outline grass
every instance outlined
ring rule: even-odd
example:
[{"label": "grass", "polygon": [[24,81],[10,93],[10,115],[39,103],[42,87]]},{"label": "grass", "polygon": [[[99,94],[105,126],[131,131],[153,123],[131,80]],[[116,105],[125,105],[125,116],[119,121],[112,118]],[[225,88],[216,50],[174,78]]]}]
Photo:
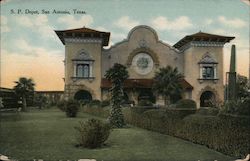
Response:
[{"label": "grass", "polygon": [[24,160],[38,159],[51,160],[69,159],[74,160],[82,158],[92,158],[105,161],[110,160],[134,161],[138,160],[152,160],[156,161],[160,160],[179,161],[195,161],[199,160],[204,161],[209,161],[217,159],[219,161],[229,161],[234,159],[232,158],[207,148],[203,146],[194,144],[190,142],[169,136],[130,126],[122,129],[114,129],[111,134],[104,147],[95,149],[76,148],[75,131],[73,127],[78,125],[79,120],[85,120],[92,117],[98,118],[87,114],[80,113],[77,118],[67,118],[65,114],[56,109],[49,109],[45,110],[35,110],[25,113],[16,114],[12,113],[2,113],[1,116],[0,149],[0,154],[3,154],[15,159]]}]

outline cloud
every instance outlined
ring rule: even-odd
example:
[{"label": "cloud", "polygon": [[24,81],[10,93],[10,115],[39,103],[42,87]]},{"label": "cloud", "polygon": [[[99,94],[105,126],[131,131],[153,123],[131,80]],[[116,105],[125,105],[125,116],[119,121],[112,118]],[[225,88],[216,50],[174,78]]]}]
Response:
[{"label": "cloud", "polygon": [[17,22],[21,25],[25,27],[33,27],[34,25],[34,24],[30,18],[26,16],[20,16],[17,20]]},{"label": "cloud", "polygon": [[4,16],[1,15],[1,31],[2,33],[6,32],[10,32],[10,28],[8,26],[8,19]]},{"label": "cloud", "polygon": [[95,29],[99,31],[107,32],[111,32],[104,27],[100,26],[95,28]]},{"label": "cloud", "polygon": [[228,26],[236,28],[241,28],[247,26],[247,24],[244,20],[237,18],[232,19],[228,19],[223,16],[219,16],[218,18],[218,22],[226,26]]},{"label": "cloud", "polygon": [[172,21],[168,20],[168,18],[163,16],[159,16],[151,20],[151,25],[155,27],[157,29],[162,31],[165,30],[170,30],[179,31],[191,28],[192,26],[193,28],[193,24],[192,24],[190,19],[188,18],[190,17],[184,16],[179,17]]},{"label": "cloud", "polygon": [[52,50],[48,52],[45,48],[31,45],[30,43],[23,39],[19,39],[21,38],[18,39],[14,41],[15,46],[15,50],[17,51],[13,52],[7,52],[10,54],[19,55],[35,57],[39,57],[37,56],[42,55],[49,53],[53,53],[53,55],[61,53],[58,51],[60,50]]},{"label": "cloud", "polygon": [[207,18],[209,19],[205,19],[204,24],[207,25],[211,25],[214,21],[214,20]]},{"label": "cloud", "polygon": [[111,38],[115,40],[115,41],[119,41],[124,39],[127,38],[127,35],[123,33],[112,32],[111,34]]},{"label": "cloud", "polygon": [[25,27],[38,27],[42,25],[43,27],[43,25],[47,25],[48,21],[48,19],[47,15],[37,15],[39,16],[35,16],[31,18],[32,17],[25,16],[21,16],[16,19],[19,24]]},{"label": "cloud", "polygon": [[250,1],[248,0],[242,0],[240,1],[250,6]]},{"label": "cloud", "polygon": [[44,38],[56,38],[53,28],[49,25],[48,20],[48,19],[47,15],[39,15],[37,16],[31,17],[25,16],[21,16],[16,19],[16,22],[22,26],[27,27],[25,28],[30,28],[33,32],[37,32]]},{"label": "cloud", "polygon": [[71,28],[79,28],[85,26],[91,26],[93,22],[93,20],[92,16],[88,15],[81,16],[78,20],[76,17],[75,17],[71,15],[67,15],[65,16],[59,17],[57,20],[57,22],[64,24],[68,27]]},{"label": "cloud", "polygon": [[1,0],[0,2],[1,4],[5,4],[12,1],[13,0]]},{"label": "cloud", "polygon": [[138,25],[139,25],[139,21],[134,20],[127,16],[124,16],[118,19],[118,20],[114,22],[114,25],[125,30],[130,30],[134,27]]}]

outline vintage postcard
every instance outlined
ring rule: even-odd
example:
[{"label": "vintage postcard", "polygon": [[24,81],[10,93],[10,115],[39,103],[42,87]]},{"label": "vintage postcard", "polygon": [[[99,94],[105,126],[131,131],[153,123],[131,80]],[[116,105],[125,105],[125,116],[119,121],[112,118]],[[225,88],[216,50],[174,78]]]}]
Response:
[{"label": "vintage postcard", "polygon": [[216,161],[248,161],[250,150],[250,93],[249,38],[250,0],[73,0],[1,0],[0,87],[0,160],[49,160],[114,161]]}]

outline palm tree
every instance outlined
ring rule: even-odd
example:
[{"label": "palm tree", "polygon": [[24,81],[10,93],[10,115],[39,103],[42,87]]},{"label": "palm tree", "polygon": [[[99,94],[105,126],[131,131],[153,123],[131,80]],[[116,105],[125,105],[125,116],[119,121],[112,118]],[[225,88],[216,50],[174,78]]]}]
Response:
[{"label": "palm tree", "polygon": [[123,88],[123,83],[129,76],[126,67],[120,64],[116,63],[116,64],[106,72],[105,77],[110,80],[112,84],[111,93],[111,101],[112,105],[111,112],[109,119],[110,122],[112,127],[122,128],[125,124],[121,108],[121,103],[124,97]]},{"label": "palm tree", "polygon": [[158,72],[155,73],[153,88],[154,91],[164,97],[164,104],[167,105],[167,99],[169,99],[171,95],[172,96],[177,95],[175,94],[181,93],[182,89],[182,87],[180,81],[182,78],[183,80],[183,75],[178,72],[177,68],[173,68],[170,66],[166,66],[168,67],[160,68]]},{"label": "palm tree", "polygon": [[27,105],[27,97],[31,95],[32,93],[33,95],[34,89],[35,84],[31,78],[27,79],[29,78],[22,77],[17,81],[15,81],[16,85],[15,87],[14,85],[14,89],[16,93],[16,94],[22,98],[22,103],[23,107],[22,110],[25,111],[26,111]]}]

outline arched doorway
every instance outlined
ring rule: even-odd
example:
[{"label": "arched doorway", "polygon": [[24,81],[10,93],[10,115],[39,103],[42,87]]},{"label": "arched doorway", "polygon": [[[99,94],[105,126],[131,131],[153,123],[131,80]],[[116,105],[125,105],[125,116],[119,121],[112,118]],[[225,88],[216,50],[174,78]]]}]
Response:
[{"label": "arched doorway", "polygon": [[151,90],[152,89],[141,89],[138,96],[138,102],[140,102],[142,100],[148,100],[152,102],[153,103],[157,102],[156,101],[156,98]]},{"label": "arched doorway", "polygon": [[77,92],[76,92],[74,96],[74,99],[77,100],[84,100],[91,101],[92,100],[92,96],[91,93],[85,90],[81,90]]},{"label": "arched doorway", "polygon": [[209,91],[205,91],[201,94],[200,99],[200,107],[212,107],[215,102],[214,103],[215,99],[215,94],[213,92]]}]

